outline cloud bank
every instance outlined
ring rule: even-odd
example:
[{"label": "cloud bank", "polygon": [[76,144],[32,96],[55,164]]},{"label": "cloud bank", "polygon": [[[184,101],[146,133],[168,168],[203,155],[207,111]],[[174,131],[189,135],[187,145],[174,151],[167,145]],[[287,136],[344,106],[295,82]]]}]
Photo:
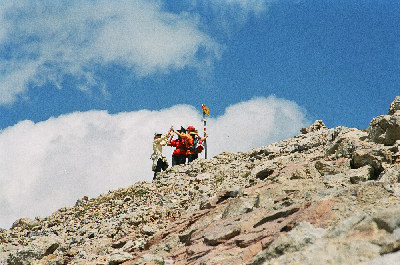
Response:
[{"label": "cloud bank", "polygon": [[[152,177],[150,156],[152,152],[152,139],[155,132],[166,132],[172,123],[175,127],[193,125],[202,130],[201,112],[192,106],[178,105],[159,111],[151,111],[145,110],[111,115],[103,111],[77,112],[44,121],[36,124],[30,121],[23,121],[0,132],[0,216],[0,227],[9,227],[17,218],[28,217],[45,216],[59,208],[74,204],[78,198],[85,196],[93,197],[112,189],[129,186],[138,181],[151,181]],[[254,147],[263,145],[298,134],[300,128],[308,124],[303,110],[293,102],[271,96],[267,98],[258,98],[230,106],[222,116],[208,119],[208,155],[211,157],[225,151],[247,151]],[[165,153],[170,160],[173,149],[165,146]]]},{"label": "cloud bank", "polygon": [[80,89],[87,90],[102,86],[102,78],[96,74],[96,68],[111,64],[121,65],[130,68],[138,77],[158,73],[165,73],[171,70],[179,70],[187,67],[196,68],[209,67],[220,55],[220,46],[209,36],[200,30],[199,19],[196,14],[184,13],[177,14],[164,11],[160,1],[146,0],[124,0],[112,1],[100,0],[88,1],[70,0],[52,1],[48,0],[40,1],[24,0],[20,1],[4,0],[0,8],[0,104],[12,104],[32,86],[41,86],[49,83],[61,89],[66,78],[73,80]]}]

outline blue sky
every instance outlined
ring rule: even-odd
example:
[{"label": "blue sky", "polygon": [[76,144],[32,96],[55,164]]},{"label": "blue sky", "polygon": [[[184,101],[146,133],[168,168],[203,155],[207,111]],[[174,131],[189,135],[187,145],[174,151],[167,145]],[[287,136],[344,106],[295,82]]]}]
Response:
[{"label": "blue sky", "polygon": [[[74,204],[77,199],[85,195],[92,197],[109,190],[130,185],[141,180],[151,181],[151,140],[154,132],[166,132],[171,124],[176,127],[194,125],[201,130],[201,103],[210,107],[208,148],[210,157],[225,151],[245,151],[299,134],[300,129],[320,118],[328,127],[345,126],[365,129],[373,117],[387,113],[390,104],[400,92],[400,1],[389,1],[235,0],[205,1],[128,0],[56,1],[4,0],[0,9],[0,158],[0,227],[9,227],[16,218],[42,216],[61,207]],[[173,149],[164,148],[169,159]]]},{"label": "blue sky", "polygon": [[[83,4],[79,1],[65,2],[66,8],[48,1],[35,1],[30,4],[20,4],[20,13],[3,8],[3,19],[9,26],[0,42],[1,56],[0,89],[13,96],[12,100],[2,100],[0,107],[0,128],[11,126],[22,120],[43,121],[51,117],[76,111],[105,110],[114,113],[144,109],[157,110],[179,104],[189,104],[197,107],[203,103],[208,104],[214,116],[222,115],[227,106],[256,97],[267,97],[272,94],[277,97],[294,101],[305,109],[310,120],[321,119],[330,127],[343,126],[366,128],[371,118],[386,112],[389,104],[399,92],[400,76],[400,41],[400,3],[396,1],[336,1],[219,1],[219,5],[203,1],[184,1],[178,6],[175,1],[160,1],[154,12],[178,17],[170,19],[195,36],[182,37],[181,41],[194,41],[192,48],[182,43],[177,43],[170,48],[188,50],[188,62],[173,62],[183,60],[179,55],[173,55],[164,62],[155,55],[149,59],[130,58],[126,61],[117,54],[122,45],[137,45],[124,39],[128,33],[135,34],[125,27],[135,27],[135,21],[127,21],[137,13],[126,13],[112,25],[107,19],[121,11],[116,7],[110,8],[109,14],[95,15],[77,11]],[[114,54],[106,58],[106,47],[96,47],[102,38],[114,38],[121,43],[110,49]],[[106,12],[108,5],[103,1],[92,1],[93,5],[84,8]],[[71,43],[59,43],[64,29],[72,36]],[[23,16],[32,16],[39,29],[33,29],[27,25],[32,20],[20,21]],[[66,22],[61,12],[73,12],[78,18]],[[102,27],[111,31],[113,26],[117,32],[108,36],[99,37]],[[99,29],[90,29],[91,24],[77,26],[78,22],[91,20]],[[98,53],[82,59],[72,57],[83,57],[88,48]],[[38,11],[33,14],[26,14],[28,6],[36,6]],[[166,37],[148,36],[163,45]],[[140,10],[142,1],[130,1],[137,3],[127,6]],[[153,64],[142,72],[146,60],[154,60]],[[18,80],[18,70],[23,70],[24,81]],[[48,21],[41,21],[41,12],[45,12]],[[23,63],[35,64],[30,68],[23,69]],[[46,36],[47,26],[55,36]],[[77,46],[76,54],[73,50],[68,49],[68,45]],[[126,56],[132,50],[126,49],[120,55]],[[57,19],[59,27],[51,25]],[[45,51],[56,47],[60,51]],[[145,28],[154,25],[149,21]],[[83,36],[75,36],[79,30]],[[171,31],[180,26],[173,25]],[[147,34],[158,34],[157,30]],[[84,76],[89,74],[91,81]],[[54,15],[61,13],[61,18]]]}]

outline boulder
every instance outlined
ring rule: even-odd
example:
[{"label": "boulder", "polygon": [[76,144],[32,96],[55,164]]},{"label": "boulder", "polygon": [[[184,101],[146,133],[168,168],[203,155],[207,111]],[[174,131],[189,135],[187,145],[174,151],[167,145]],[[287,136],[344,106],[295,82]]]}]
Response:
[{"label": "boulder", "polygon": [[367,265],[381,265],[385,264],[389,265],[393,264],[398,264],[398,263],[400,259],[400,251],[397,251],[397,252],[384,255],[377,257],[368,262]]},{"label": "boulder", "polygon": [[332,141],[327,145],[326,150],[326,156],[334,155],[337,157],[351,157],[352,153],[357,149],[361,148],[365,145],[364,141],[368,138],[368,133],[355,129],[351,129],[339,127],[334,130],[331,135]]},{"label": "boulder", "polygon": [[387,145],[394,145],[398,139],[400,141],[400,112],[397,112],[393,115],[382,115],[372,119],[369,126],[368,131],[368,138],[372,141],[376,143]]},{"label": "boulder", "polygon": [[350,181],[353,184],[357,184],[361,182],[364,182],[371,179],[375,178],[374,175],[374,168],[370,165],[366,165],[366,166],[356,169],[351,169],[349,173],[348,174]]},{"label": "boulder", "polygon": [[267,161],[258,165],[252,170],[250,174],[251,176],[261,180],[265,180],[266,179],[272,175],[276,169],[276,165],[274,165],[272,161]]},{"label": "boulder", "polygon": [[125,252],[116,252],[111,254],[109,262],[109,265],[115,265],[122,264],[124,262],[129,260],[133,258],[134,257],[130,254]]},{"label": "boulder", "polygon": [[15,229],[15,228],[19,227],[23,229],[32,229],[34,227],[39,225],[39,222],[37,220],[33,220],[29,218],[21,218],[17,220],[12,224],[12,225],[11,229]]},{"label": "boulder", "polygon": [[384,168],[383,164],[385,163],[392,164],[392,159],[391,152],[384,148],[380,148],[379,146],[372,148],[368,148],[355,150],[352,155],[351,166],[355,169],[363,167],[368,165],[372,166],[373,170],[374,170],[372,174],[371,179],[377,179]]},{"label": "boulder", "polygon": [[143,225],[143,227],[141,229],[141,233],[145,235],[149,235],[150,236],[154,234],[155,232],[154,228],[148,225]]},{"label": "boulder", "polygon": [[33,260],[39,260],[48,255],[52,254],[60,247],[62,240],[56,236],[48,236],[44,237],[39,237],[29,244],[20,248],[15,252],[10,254],[7,260],[7,264],[31,264]]},{"label": "boulder", "polygon": [[235,237],[241,233],[241,229],[239,225],[230,223],[229,223],[222,225],[218,225],[209,229],[205,232],[204,239],[204,243],[209,246],[215,246]]},{"label": "boulder", "polygon": [[258,198],[256,197],[239,197],[231,200],[230,200],[228,205],[222,215],[222,218],[228,218],[239,216],[245,213],[251,212],[255,207],[258,200]]},{"label": "boulder", "polygon": [[306,128],[302,128],[301,131],[302,134],[306,134],[308,133],[317,131],[321,129],[325,129],[327,128],[323,122],[322,120],[316,120],[310,127]]},{"label": "boulder", "polygon": [[400,182],[400,165],[398,164],[393,167],[388,169],[383,172],[382,173],[378,180],[379,181],[385,183],[391,184],[398,183]]},{"label": "boulder", "polygon": [[344,237],[356,229],[354,228],[359,224],[363,222],[369,222],[372,220],[370,216],[364,212],[362,211],[358,211],[353,213],[353,215],[347,218],[340,223],[335,226],[326,236],[328,238],[333,238]]},{"label": "boulder", "polygon": [[351,264],[364,264],[368,261],[379,256],[379,246],[369,242],[356,240],[347,242],[339,241],[317,240],[315,243],[298,252],[292,252],[274,259],[268,261],[267,264],[270,265],[293,264],[311,265],[318,264],[330,264],[334,265]]},{"label": "boulder", "polygon": [[224,189],[221,194],[219,194],[217,203],[219,203],[226,200],[230,198],[234,198],[242,195],[243,194],[243,190],[242,187],[238,186],[234,186],[232,187],[228,187],[224,188]]},{"label": "boulder", "polygon": [[327,175],[334,175],[338,173],[340,173],[340,168],[331,161],[327,161],[322,159],[315,162],[315,167],[317,170],[322,176]]},{"label": "boulder", "polygon": [[400,207],[393,207],[388,209],[382,210],[376,213],[373,217],[374,222],[377,224],[378,228],[386,230],[386,231],[391,233],[396,229],[400,227]]},{"label": "boulder", "polygon": [[400,110],[400,96],[397,96],[393,102],[391,103],[388,113],[388,115],[393,115],[398,111]]},{"label": "boulder", "polygon": [[287,253],[292,252],[298,251],[310,244],[313,244],[317,239],[322,237],[325,233],[324,229],[315,227],[311,224],[307,222],[297,223],[294,229],[283,235],[277,238],[269,247],[264,254],[269,258],[275,258]]}]

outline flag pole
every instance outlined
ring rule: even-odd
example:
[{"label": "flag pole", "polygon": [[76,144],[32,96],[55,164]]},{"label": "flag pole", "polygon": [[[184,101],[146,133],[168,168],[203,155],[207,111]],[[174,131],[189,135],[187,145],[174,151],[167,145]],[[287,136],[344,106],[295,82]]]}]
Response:
[{"label": "flag pole", "polygon": [[[203,117],[204,133],[204,138],[206,138],[207,133],[206,132],[206,115],[209,115],[209,111],[208,107],[206,107],[203,103],[202,106]],[[203,144],[204,146],[205,159],[207,159],[207,143],[206,139],[205,139]]]},{"label": "flag pole", "polygon": [[[202,137],[206,137],[206,119],[205,114],[203,111],[203,115],[204,129],[204,136]],[[207,141],[205,138],[204,143],[205,159],[207,159]]]}]

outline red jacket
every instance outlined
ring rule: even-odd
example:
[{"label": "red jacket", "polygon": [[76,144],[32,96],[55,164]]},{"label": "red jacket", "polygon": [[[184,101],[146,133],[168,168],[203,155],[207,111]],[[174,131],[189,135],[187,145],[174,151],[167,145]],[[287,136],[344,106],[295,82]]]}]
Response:
[{"label": "red jacket", "polygon": [[185,143],[183,139],[175,139],[177,140],[172,140],[170,144],[167,145],[171,146],[176,147],[176,148],[173,153],[172,156],[179,156],[186,155],[186,147]]}]

